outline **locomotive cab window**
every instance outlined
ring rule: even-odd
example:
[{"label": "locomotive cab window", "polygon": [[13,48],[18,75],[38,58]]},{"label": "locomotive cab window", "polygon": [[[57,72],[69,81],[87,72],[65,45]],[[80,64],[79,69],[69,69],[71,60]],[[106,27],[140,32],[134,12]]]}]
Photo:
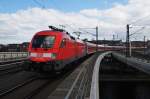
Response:
[{"label": "locomotive cab window", "polygon": [[61,43],[60,48],[64,48],[66,45],[66,39],[63,39]]},{"label": "locomotive cab window", "polygon": [[39,36],[35,36],[34,40],[33,38],[32,47],[35,48],[52,48],[54,44],[55,38],[54,36],[41,35]]}]

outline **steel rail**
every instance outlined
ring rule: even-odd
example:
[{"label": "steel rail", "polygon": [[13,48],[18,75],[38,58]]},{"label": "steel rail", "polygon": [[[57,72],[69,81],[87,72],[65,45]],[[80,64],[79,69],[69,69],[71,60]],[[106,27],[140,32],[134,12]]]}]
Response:
[{"label": "steel rail", "polygon": [[21,87],[26,85],[31,82],[37,79],[38,79],[38,77],[35,77],[31,78],[28,80],[23,82],[23,83],[16,85],[18,86],[13,87],[8,90],[4,91],[1,93],[0,92],[0,97],[2,97],[6,95],[7,94],[8,94],[13,91]]},{"label": "steel rail", "polygon": [[51,81],[52,80],[49,80],[47,81],[43,84],[41,85],[37,88],[27,95],[26,95],[24,99],[30,99],[36,95],[37,94],[48,85]]},{"label": "steel rail", "polygon": [[5,64],[0,65],[0,72],[2,67],[2,69],[5,67],[10,65],[14,65],[23,63],[25,61],[22,61],[13,63]]},{"label": "steel rail", "polygon": [[23,70],[22,65],[23,61],[21,62],[17,62],[3,65],[0,65],[0,76],[6,75],[6,74],[18,72],[22,70]]}]

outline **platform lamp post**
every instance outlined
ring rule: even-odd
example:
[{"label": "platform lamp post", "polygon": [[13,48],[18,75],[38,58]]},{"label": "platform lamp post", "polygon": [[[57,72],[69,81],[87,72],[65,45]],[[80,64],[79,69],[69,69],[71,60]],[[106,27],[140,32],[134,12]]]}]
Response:
[{"label": "platform lamp post", "polygon": [[[95,34],[96,38],[96,53],[98,50],[98,26],[94,27],[96,28],[78,28],[81,29],[95,29],[96,31],[96,36]],[[90,34],[92,34],[91,32]]]}]

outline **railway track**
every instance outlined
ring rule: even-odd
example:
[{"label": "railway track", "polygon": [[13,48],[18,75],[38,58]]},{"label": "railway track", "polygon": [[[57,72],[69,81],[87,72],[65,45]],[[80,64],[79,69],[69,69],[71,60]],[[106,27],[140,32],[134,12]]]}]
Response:
[{"label": "railway track", "polygon": [[[8,90],[1,90],[0,97],[2,99],[32,99],[30,98],[35,99],[41,99],[42,96],[42,99],[46,98],[51,93],[52,93],[63,80],[74,71],[74,69],[78,67],[82,62],[86,60],[89,56],[84,58],[83,58],[79,61],[75,63],[70,64],[68,67],[69,68],[64,68],[63,72],[58,74],[53,74],[53,73],[41,75],[39,77],[39,74],[33,77],[34,78],[28,77],[30,78],[26,80],[15,85],[15,86],[8,88],[6,89]],[[44,76],[46,75],[51,75],[49,76]],[[16,79],[17,80],[18,80],[17,76]],[[8,81],[6,84],[9,83]],[[14,76],[13,78],[15,78]],[[20,77],[21,79],[21,76]]]},{"label": "railway track", "polygon": [[51,80],[46,80],[48,81],[44,81],[41,85],[38,86],[40,87],[38,87],[27,95],[26,95],[24,99],[30,99],[37,94],[43,89],[47,86],[49,86],[47,85],[51,83]]},{"label": "railway track", "polygon": [[[37,94],[49,84],[54,80],[50,79],[42,79],[37,76],[34,76],[34,77],[27,80],[7,90],[3,91],[1,91],[0,96],[1,99],[30,99],[35,95]],[[21,96],[20,94],[21,92]]]},{"label": "railway track", "polygon": [[0,92],[0,97],[4,96],[17,89],[28,84],[37,79],[37,77],[32,77],[34,78],[30,78],[30,79],[23,82],[19,84],[18,85],[11,88],[5,91],[0,91],[1,93]]},{"label": "railway track", "polygon": [[47,96],[56,88],[59,83],[61,83],[61,81],[65,79],[65,77],[69,74],[65,74],[65,75],[60,77],[56,76],[56,78],[52,77],[48,78],[49,77],[44,78],[40,76],[40,77],[38,76],[31,78],[11,88],[5,91],[1,91],[0,96],[1,99],[30,99],[35,96],[37,95],[46,88],[48,87],[46,86],[50,86],[47,88],[51,88],[51,90],[49,91],[47,91]]},{"label": "railway track", "polygon": [[6,75],[11,73],[15,73],[20,71],[23,70],[22,67],[23,62],[16,62],[14,63],[6,64],[0,65],[0,76]]},{"label": "railway track", "polygon": [[9,64],[14,63],[25,61],[28,59],[26,58],[22,58],[18,59],[6,60],[8,61],[4,60],[6,61],[0,61],[0,65],[5,65]]},{"label": "railway track", "polygon": [[23,83],[24,82],[28,81],[28,80],[33,78],[37,76],[37,74],[35,73],[23,71],[19,71],[21,72],[13,73],[12,75],[12,73],[8,75],[4,75],[0,77],[0,94],[5,92],[11,89],[11,90],[15,88],[17,86]]}]

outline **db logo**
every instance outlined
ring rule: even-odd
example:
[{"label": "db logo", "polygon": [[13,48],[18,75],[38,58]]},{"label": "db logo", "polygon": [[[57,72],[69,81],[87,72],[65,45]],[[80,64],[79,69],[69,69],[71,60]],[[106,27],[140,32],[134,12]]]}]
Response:
[{"label": "db logo", "polygon": [[44,55],[42,53],[38,53],[37,56],[38,57],[42,57]]}]

